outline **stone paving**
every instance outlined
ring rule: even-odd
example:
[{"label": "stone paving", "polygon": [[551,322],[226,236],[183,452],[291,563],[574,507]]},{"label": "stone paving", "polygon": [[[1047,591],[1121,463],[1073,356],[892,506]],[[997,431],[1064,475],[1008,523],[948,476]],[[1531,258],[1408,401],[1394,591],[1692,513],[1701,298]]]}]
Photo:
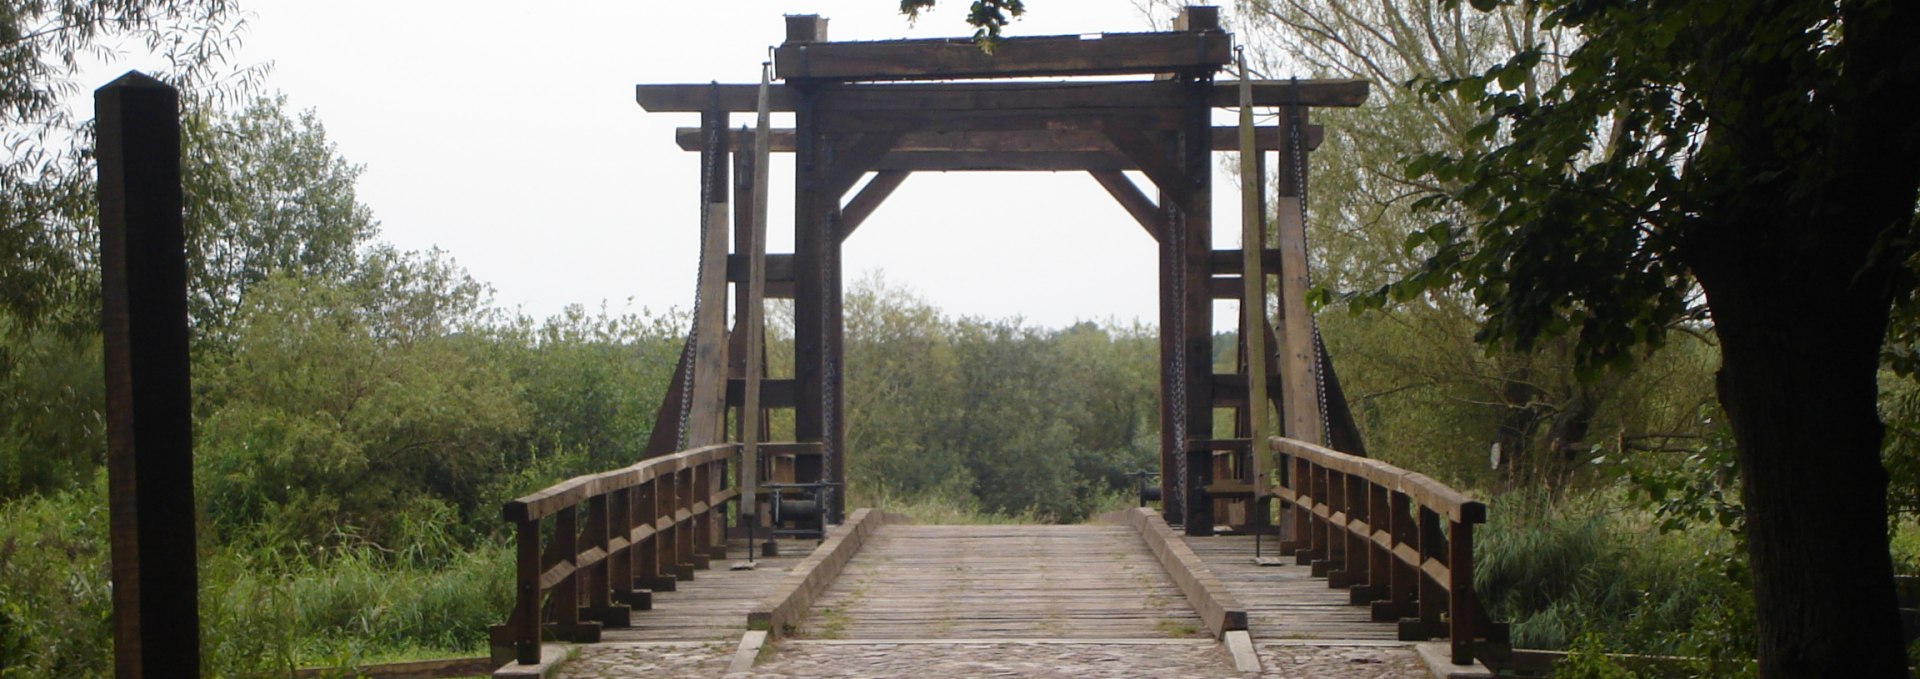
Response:
[{"label": "stone paving", "polygon": [[727,679],[791,679],[819,677],[874,679],[893,677],[1028,677],[1049,679],[1154,677],[1172,679],[1237,677],[1228,658],[1217,642],[1209,640],[1156,641],[1152,643],[1099,643],[995,641],[935,643],[828,643],[797,641],[783,642],[775,654],[755,667],[753,672],[727,675]]},{"label": "stone paving", "polygon": [[737,639],[730,642],[661,642],[605,643],[575,647],[577,656],[561,665],[556,676],[565,679],[636,678],[712,679],[725,674],[737,644]]},{"label": "stone paving", "polygon": [[1424,678],[1430,675],[1412,647],[1403,645],[1263,644],[1256,638],[1255,646],[1262,663],[1262,677],[1309,677],[1317,679],[1403,679]]},{"label": "stone paving", "polygon": [[[579,647],[577,658],[564,664],[557,676],[568,679],[647,677],[753,679],[790,679],[821,677],[856,679],[929,676],[952,677],[1121,678],[1148,676],[1171,679],[1243,679],[1219,644],[1210,640],[1175,640],[1099,642],[995,640],[903,643],[892,641],[788,641],[783,642],[750,673],[725,674],[734,647],[721,643],[610,643]],[[1429,676],[1411,647],[1395,645],[1350,645],[1255,642],[1264,667],[1260,677],[1331,679],[1415,679]]]}]

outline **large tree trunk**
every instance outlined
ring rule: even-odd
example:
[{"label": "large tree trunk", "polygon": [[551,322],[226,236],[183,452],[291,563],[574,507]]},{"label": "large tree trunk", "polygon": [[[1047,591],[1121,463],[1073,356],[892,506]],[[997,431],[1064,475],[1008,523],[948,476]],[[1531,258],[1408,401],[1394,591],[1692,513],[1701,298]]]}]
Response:
[{"label": "large tree trunk", "polygon": [[[1682,256],[1706,291],[1723,354],[1718,389],[1738,446],[1759,635],[1758,664],[1762,677],[1908,677],[1887,534],[1887,475],[1882,465],[1876,379],[1890,308],[1909,248],[1920,167],[1920,130],[1909,103],[1920,81],[1919,2],[1842,1],[1845,31],[1842,67],[1810,103],[1804,82],[1786,59],[1749,73],[1745,84],[1715,102],[1719,113],[1698,158],[1725,190],[1708,198]],[[1776,142],[1773,117],[1797,102],[1827,115],[1816,128],[1794,128],[1792,114],[1780,134],[1809,142],[1810,150]]]},{"label": "large tree trunk", "polygon": [[1881,428],[1875,402],[1880,327],[1862,319],[1806,318],[1808,309],[1756,299],[1752,306],[1766,308],[1750,316],[1726,310],[1730,291],[1712,299],[1724,347],[1718,388],[1738,446],[1757,616],[1762,677],[1906,677],[1886,528],[1886,475],[1880,461]]}]

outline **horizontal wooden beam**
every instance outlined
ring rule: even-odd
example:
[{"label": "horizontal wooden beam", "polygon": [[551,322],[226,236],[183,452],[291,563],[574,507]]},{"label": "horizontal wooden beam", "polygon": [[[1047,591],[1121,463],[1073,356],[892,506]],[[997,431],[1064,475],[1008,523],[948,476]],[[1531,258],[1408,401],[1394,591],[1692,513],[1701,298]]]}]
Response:
[{"label": "horizontal wooden beam", "polygon": [[998,40],[990,54],[969,38],[850,42],[804,42],[784,44],[775,51],[776,73],[780,79],[809,78],[850,81],[867,80],[932,80],[977,77],[1033,77],[1165,73],[1188,71],[1214,71],[1230,62],[1232,37],[1223,31],[1204,31],[1020,37]]},{"label": "horizontal wooden beam", "polygon": [[[1059,83],[1001,82],[964,83],[825,84],[817,89],[822,110],[881,110],[944,109],[960,110],[1139,107],[1180,108],[1186,104],[1186,86],[1172,81],[1100,81]],[[649,112],[704,112],[717,102],[721,109],[732,112],[757,112],[758,84],[698,84],[637,84],[636,101]],[[1357,107],[1365,102],[1371,89],[1368,81],[1347,79],[1304,79],[1300,80],[1257,80],[1252,83],[1255,106]],[[1216,81],[1210,96],[1210,104],[1217,107],[1238,107],[1238,81]],[[790,86],[776,84],[770,87],[770,106],[773,111],[792,112],[797,100]]]},{"label": "horizontal wooden beam", "polygon": [[[777,409],[795,407],[796,397],[795,381],[791,379],[761,379],[760,404],[762,408]],[[745,378],[730,378],[727,383],[726,390],[727,407],[734,408],[742,407],[745,401]],[[761,452],[765,454],[764,443]]]},{"label": "horizontal wooden beam", "polygon": [[[1110,152],[1116,150],[1103,133],[1084,130],[980,130],[963,132],[919,131],[904,133],[894,147],[893,154],[959,152],[982,153],[1043,153]],[[1217,126],[1212,129],[1211,149],[1215,151],[1230,152],[1239,150],[1238,127]],[[1274,151],[1284,147],[1285,141],[1278,126],[1256,127],[1256,142],[1261,151]],[[699,127],[681,127],[676,129],[676,143],[683,150],[693,152],[701,151],[704,145]],[[796,146],[795,131],[791,128],[774,128],[770,135],[771,152],[792,153]],[[751,149],[756,132],[752,130],[731,130],[728,141],[734,150]],[[1317,148],[1325,136],[1323,126],[1310,124],[1306,127],[1308,151]]]},{"label": "horizontal wooden beam", "polygon": [[[795,278],[794,257],[791,253],[770,253],[763,256],[766,269],[764,277],[767,282],[791,282]],[[749,264],[747,255],[736,253],[727,255],[726,268],[726,280],[730,283],[743,283],[747,281]]]}]

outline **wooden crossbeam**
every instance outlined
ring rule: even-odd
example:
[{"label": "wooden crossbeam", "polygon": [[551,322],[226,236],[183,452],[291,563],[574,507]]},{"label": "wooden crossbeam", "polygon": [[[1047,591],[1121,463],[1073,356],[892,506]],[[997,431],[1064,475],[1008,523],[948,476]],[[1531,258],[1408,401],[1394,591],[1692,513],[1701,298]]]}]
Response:
[{"label": "wooden crossbeam", "polygon": [[1090,172],[1094,179],[1116,199],[1121,205],[1146,231],[1149,236],[1158,241],[1160,229],[1160,207],[1144,194],[1133,181],[1120,172],[1111,170],[1097,170]]},{"label": "wooden crossbeam", "polygon": [[906,171],[890,170],[881,170],[849,201],[842,211],[842,228],[840,239],[844,241],[902,184],[911,173]]},{"label": "wooden crossbeam", "polygon": [[[907,153],[977,153],[1018,154],[1104,152],[1116,150],[1103,133],[1084,130],[981,130],[968,132],[918,131],[902,134],[891,155]],[[1238,128],[1230,126],[1215,126],[1211,133],[1211,146],[1214,151],[1239,151]],[[1256,130],[1257,147],[1263,151],[1275,151],[1284,147],[1285,141],[1278,126],[1266,126]],[[775,128],[770,135],[771,151],[775,153],[792,153],[795,147],[795,131],[791,128]],[[698,152],[704,143],[698,127],[679,127],[675,134],[676,143],[684,151]],[[752,148],[754,133],[734,130],[727,141],[735,150]],[[1314,150],[1324,138],[1324,127],[1312,124],[1306,129],[1308,150]]]},{"label": "wooden crossbeam", "polygon": [[1165,146],[1136,129],[1110,128],[1105,131],[1111,142],[1137,164],[1142,172],[1157,185],[1159,189],[1178,203],[1184,203],[1192,191],[1180,166],[1172,161]]},{"label": "wooden crossbeam", "polygon": [[[856,104],[869,109],[903,109],[915,106],[952,109],[1026,109],[1108,107],[1141,107],[1178,108],[1186,105],[1184,85],[1168,81],[1113,81],[1086,83],[920,83],[833,85],[820,88],[821,103],[833,110],[844,110]],[[635,101],[649,112],[703,112],[717,99],[720,109],[732,112],[757,111],[758,84],[637,84]],[[1350,79],[1253,80],[1253,99],[1256,106],[1358,107],[1368,99],[1370,82]],[[1216,81],[1208,98],[1214,107],[1238,106],[1238,81]],[[775,112],[793,112],[797,101],[794,90],[784,84],[770,87],[770,107]]]},{"label": "wooden crossbeam", "polygon": [[1232,36],[1219,30],[1202,31],[1020,37],[1000,40],[989,55],[969,38],[842,42],[785,43],[775,51],[776,72],[780,79],[809,78],[839,80],[918,80],[981,77],[1029,77],[1164,73],[1201,70],[1211,72],[1229,61]]}]

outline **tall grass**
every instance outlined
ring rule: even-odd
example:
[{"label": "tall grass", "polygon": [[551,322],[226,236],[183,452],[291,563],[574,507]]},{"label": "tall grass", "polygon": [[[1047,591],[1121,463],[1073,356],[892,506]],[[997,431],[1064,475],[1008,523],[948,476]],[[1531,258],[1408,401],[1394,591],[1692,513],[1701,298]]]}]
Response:
[{"label": "tall grass", "polygon": [[[206,675],[220,676],[411,659],[485,654],[488,625],[504,622],[513,598],[510,548],[489,542],[470,548],[448,545],[430,552],[416,548],[393,553],[363,544],[306,556],[202,544],[200,567],[202,632]],[[110,571],[104,488],[17,499],[0,508],[0,676],[11,678],[106,676],[112,668]]]},{"label": "tall grass", "polygon": [[1475,586],[1494,618],[1511,621],[1515,647],[1565,650],[1579,637],[1591,635],[1616,652],[1752,657],[1751,604],[1734,539],[1723,532],[1705,526],[1666,534],[1655,529],[1652,515],[1632,503],[1623,489],[1604,487],[1561,494],[1542,489],[1515,491],[1493,499],[1488,525],[1476,537]]}]

